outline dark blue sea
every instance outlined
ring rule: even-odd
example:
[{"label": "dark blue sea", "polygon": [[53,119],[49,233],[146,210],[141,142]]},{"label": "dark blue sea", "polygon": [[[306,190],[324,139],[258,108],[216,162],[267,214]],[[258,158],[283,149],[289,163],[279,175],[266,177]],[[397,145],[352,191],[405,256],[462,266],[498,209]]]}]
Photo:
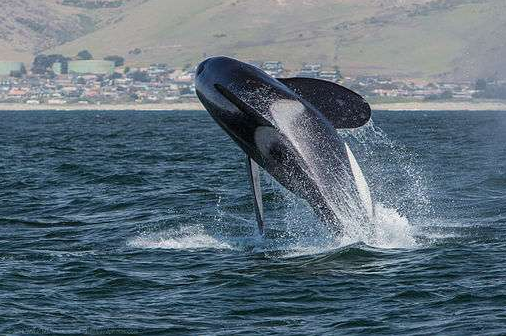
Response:
[{"label": "dark blue sea", "polygon": [[204,111],[165,112],[0,112],[0,334],[25,335],[29,334],[242,335],[506,335],[506,112],[373,112],[373,122],[360,130],[341,132],[355,154],[372,191],[377,219],[368,225],[345,224],[343,234],[339,239],[314,217],[309,207],[264,175],[263,179],[267,229],[265,239],[258,236],[243,153]]}]

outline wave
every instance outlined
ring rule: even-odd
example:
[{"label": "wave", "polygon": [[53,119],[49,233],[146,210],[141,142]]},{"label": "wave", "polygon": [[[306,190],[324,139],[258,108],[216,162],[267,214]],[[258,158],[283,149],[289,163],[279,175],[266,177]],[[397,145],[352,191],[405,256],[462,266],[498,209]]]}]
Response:
[{"label": "wave", "polygon": [[131,247],[149,249],[165,249],[188,250],[192,250],[213,249],[217,250],[232,249],[231,245],[225,241],[222,241],[205,232],[202,228],[196,227],[184,227],[177,230],[167,230],[153,233],[143,234],[130,240],[127,244]]},{"label": "wave", "polygon": [[[382,249],[420,249],[432,239],[421,238],[416,226],[408,219],[410,215],[430,213],[430,205],[426,194],[427,186],[423,172],[414,159],[405,155],[403,147],[394,143],[377,127],[372,122],[362,129],[341,134],[343,138],[352,146],[372,188],[375,216],[367,221],[363,221],[362,208],[357,207],[352,209],[343,216],[342,230],[339,235],[332,228],[318,220],[307,203],[287,191],[266,173],[262,173],[262,178],[267,189],[265,194],[281,194],[280,199],[270,200],[277,203],[275,217],[268,221],[266,236],[260,239],[254,229],[256,225],[252,217],[247,219],[233,213],[233,208],[221,206],[219,198],[216,207],[217,214],[210,226],[187,227],[144,234],[134,238],[127,243],[132,247],[188,250],[201,249],[234,249],[275,256],[287,257],[333,253],[348,247]],[[401,177],[406,181],[400,185],[406,188],[401,191],[393,187],[390,179]]]}]

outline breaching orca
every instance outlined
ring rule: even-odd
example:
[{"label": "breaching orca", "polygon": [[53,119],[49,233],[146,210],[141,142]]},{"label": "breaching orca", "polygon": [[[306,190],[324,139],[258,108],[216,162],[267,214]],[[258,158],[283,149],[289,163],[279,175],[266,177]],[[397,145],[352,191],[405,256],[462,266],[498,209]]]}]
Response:
[{"label": "breaching orca", "polygon": [[370,192],[361,170],[349,147],[336,132],[336,128],[357,128],[367,123],[371,115],[370,106],[361,96],[332,82],[309,78],[273,78],[258,68],[231,58],[221,56],[207,59],[198,66],[195,79],[197,96],[213,118],[239,146],[247,154],[247,168],[252,191],[259,232],[264,233],[264,217],[259,172],[260,166],[288,190],[307,201],[321,220],[330,224],[339,232],[343,218],[351,214],[356,217],[358,212],[361,220],[368,220],[374,215]]}]

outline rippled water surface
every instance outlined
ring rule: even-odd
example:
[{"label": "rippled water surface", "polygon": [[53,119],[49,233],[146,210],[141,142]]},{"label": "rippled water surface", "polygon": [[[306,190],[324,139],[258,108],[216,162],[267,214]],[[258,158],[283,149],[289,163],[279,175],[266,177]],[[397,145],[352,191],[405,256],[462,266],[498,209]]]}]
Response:
[{"label": "rippled water surface", "polygon": [[358,131],[342,133],[363,169],[372,191],[377,215],[375,222],[358,227],[348,222],[340,240],[316,220],[308,208],[264,175],[264,202],[268,227],[265,239],[258,237],[245,168],[244,155],[205,112],[1,112],[0,135],[0,334],[132,334],[155,335],[178,334],[204,335],[211,334],[370,334],[449,335],[506,333],[506,112],[374,112],[373,123]]}]

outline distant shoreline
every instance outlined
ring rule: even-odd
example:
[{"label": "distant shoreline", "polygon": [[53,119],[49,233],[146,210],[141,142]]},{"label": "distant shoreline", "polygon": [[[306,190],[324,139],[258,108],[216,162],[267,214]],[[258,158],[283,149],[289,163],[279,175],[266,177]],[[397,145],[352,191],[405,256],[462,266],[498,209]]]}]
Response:
[{"label": "distant shoreline", "polygon": [[185,103],[153,104],[103,104],[99,105],[95,104],[65,104],[61,105],[39,104],[18,104],[0,103],[0,111],[160,111],[183,110],[204,110],[204,108],[199,102],[189,102]]},{"label": "distant shoreline", "polygon": [[[39,104],[20,104],[0,103],[0,111],[98,111],[167,111],[182,110],[187,111],[204,110],[204,108],[199,102],[188,102],[184,103],[156,104],[104,104],[100,105],[92,104],[75,104],[61,105]],[[506,111],[506,102],[501,102],[495,101],[485,102],[413,102],[383,103],[371,104],[372,110],[391,111]]]},{"label": "distant shoreline", "polygon": [[506,102],[490,101],[464,102],[455,102],[447,101],[445,102],[413,102],[391,103],[385,103],[371,104],[371,108],[374,110],[397,111],[506,111]]}]

